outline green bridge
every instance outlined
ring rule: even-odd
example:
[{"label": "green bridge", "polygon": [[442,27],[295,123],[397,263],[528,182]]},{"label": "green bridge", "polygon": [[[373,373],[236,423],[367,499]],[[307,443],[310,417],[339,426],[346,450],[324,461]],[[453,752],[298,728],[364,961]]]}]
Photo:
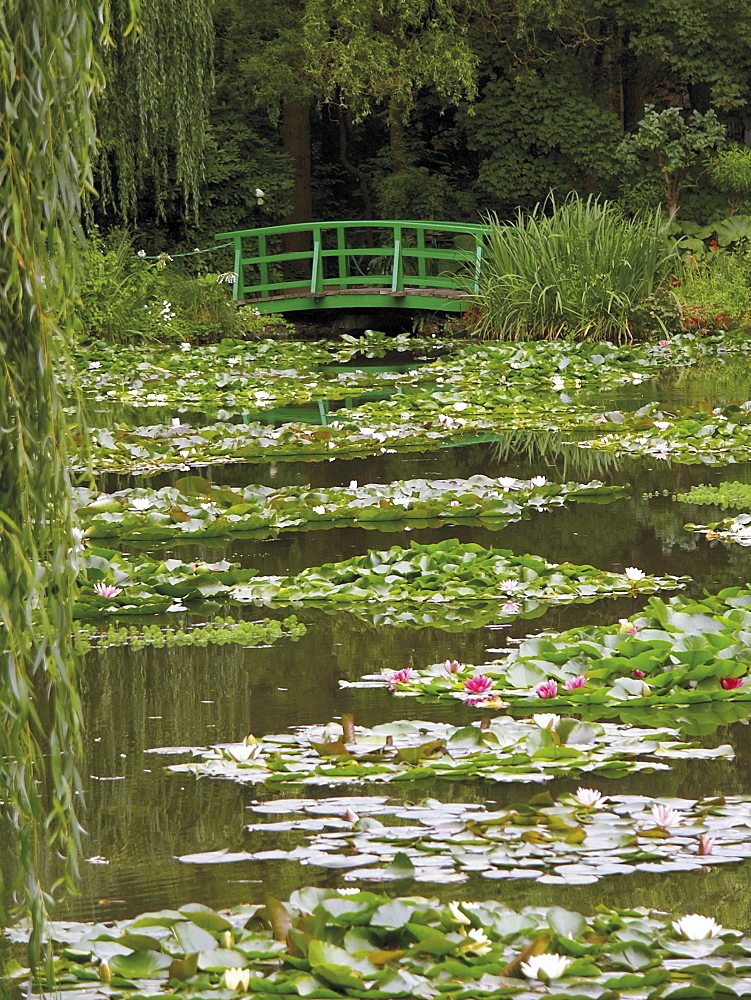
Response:
[{"label": "green bridge", "polygon": [[218,234],[215,239],[234,243],[234,299],[253,305],[263,314],[335,308],[398,308],[465,313],[477,291],[487,227],[457,223],[376,220],[310,223],[243,230]]}]

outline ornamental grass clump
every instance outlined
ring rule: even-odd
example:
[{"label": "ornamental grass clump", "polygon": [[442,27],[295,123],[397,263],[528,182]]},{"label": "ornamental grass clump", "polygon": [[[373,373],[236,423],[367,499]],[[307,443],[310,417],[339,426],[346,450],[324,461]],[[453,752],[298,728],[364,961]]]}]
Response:
[{"label": "ornamental grass clump", "polygon": [[479,330],[483,336],[512,340],[534,338],[631,338],[630,315],[635,306],[654,292],[672,266],[677,254],[666,237],[664,220],[658,210],[633,219],[626,218],[614,203],[573,195],[559,205],[552,197],[528,214],[519,213],[512,229],[500,223],[496,215],[489,218],[488,248],[479,283],[477,302],[480,309]]}]

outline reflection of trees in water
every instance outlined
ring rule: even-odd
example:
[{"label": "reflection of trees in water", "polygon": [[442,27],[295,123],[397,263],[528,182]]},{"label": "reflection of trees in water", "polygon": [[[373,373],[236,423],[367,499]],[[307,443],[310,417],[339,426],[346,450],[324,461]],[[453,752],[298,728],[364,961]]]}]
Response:
[{"label": "reflection of trees in water", "polygon": [[494,446],[497,462],[506,466],[522,459],[531,467],[542,471],[554,469],[562,482],[573,481],[586,481],[606,478],[623,464],[620,458],[611,454],[587,449],[582,449],[571,443],[574,432],[540,431],[513,431],[504,435]]}]

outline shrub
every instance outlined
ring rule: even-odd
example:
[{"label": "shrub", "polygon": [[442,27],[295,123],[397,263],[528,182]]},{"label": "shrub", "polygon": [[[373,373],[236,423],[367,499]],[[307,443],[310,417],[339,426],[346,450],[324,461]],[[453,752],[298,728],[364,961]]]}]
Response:
[{"label": "shrub", "polygon": [[751,325],[751,250],[723,252],[715,242],[714,249],[701,260],[691,256],[685,258],[675,280],[675,291],[682,307],[684,327],[692,332],[716,332],[722,330],[744,328]]},{"label": "shrub", "polygon": [[476,302],[482,311],[478,326],[482,335],[503,339],[571,337],[631,337],[630,315],[633,308],[653,293],[671,269],[677,253],[665,234],[664,220],[657,210],[634,219],[626,219],[615,203],[572,196],[559,205],[552,197],[545,205],[539,204],[528,216],[519,213],[512,229],[500,223],[496,216],[490,217],[490,234]]}]

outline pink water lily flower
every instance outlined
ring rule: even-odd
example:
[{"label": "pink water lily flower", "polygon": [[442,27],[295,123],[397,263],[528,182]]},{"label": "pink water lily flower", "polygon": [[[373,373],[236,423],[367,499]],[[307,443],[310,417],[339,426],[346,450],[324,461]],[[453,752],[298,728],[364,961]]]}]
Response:
[{"label": "pink water lily flower", "polygon": [[121,588],[113,585],[102,583],[98,583],[94,585],[95,592],[100,596],[106,598],[113,598],[118,596],[122,592]]},{"label": "pink water lily flower", "polygon": [[387,688],[392,691],[396,689],[398,685],[409,683],[413,678],[414,671],[410,666],[390,673],[387,678]]},{"label": "pink water lily flower", "polygon": [[553,698],[558,696],[558,686],[555,680],[550,679],[539,684],[535,690],[538,697],[543,698]]},{"label": "pink water lily flower", "polygon": [[478,674],[464,681],[464,688],[467,693],[472,694],[486,694],[492,687],[493,681],[488,675]]},{"label": "pink water lily flower", "polygon": [[457,660],[448,660],[443,664],[443,668],[447,674],[457,674],[461,672],[464,668],[462,664]]},{"label": "pink water lily flower", "polygon": [[739,678],[724,677],[720,679],[721,687],[725,690],[733,690],[743,685],[743,678]]},{"label": "pink water lily flower", "polygon": [[565,690],[571,691],[583,687],[586,682],[586,676],[581,674],[567,680],[564,685]]},{"label": "pink water lily flower", "polygon": [[697,853],[700,856],[707,856],[712,854],[715,844],[715,838],[712,837],[705,833],[700,836],[699,839]]},{"label": "pink water lily flower", "polygon": [[674,828],[683,825],[683,819],[680,813],[672,807],[659,803],[652,806],[651,811],[655,821],[660,828],[667,829]]},{"label": "pink water lily flower", "polygon": [[509,599],[503,604],[501,609],[504,614],[517,614],[520,610],[520,605],[516,602]]},{"label": "pink water lily flower", "polygon": [[646,676],[645,672],[639,669],[636,669],[632,670],[632,676],[636,678],[643,678]]}]

